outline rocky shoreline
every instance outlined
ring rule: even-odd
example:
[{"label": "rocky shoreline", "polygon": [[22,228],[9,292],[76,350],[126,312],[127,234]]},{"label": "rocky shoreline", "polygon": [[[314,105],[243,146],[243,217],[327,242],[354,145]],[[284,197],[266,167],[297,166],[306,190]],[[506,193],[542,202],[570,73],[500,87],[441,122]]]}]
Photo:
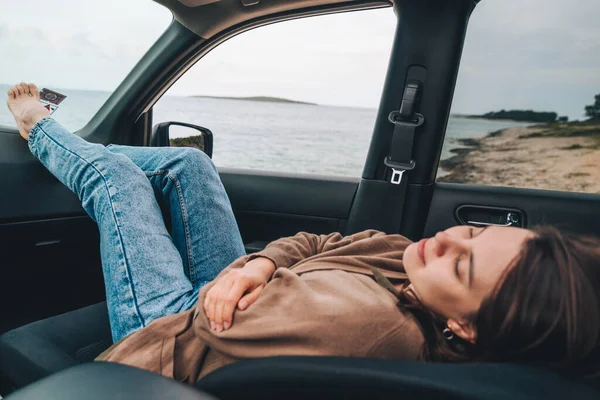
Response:
[{"label": "rocky shoreline", "polygon": [[446,174],[437,178],[438,182],[445,182],[517,187],[579,192],[600,193],[600,124],[586,122],[557,123],[505,129],[491,133],[481,139],[462,139],[458,142],[465,147],[451,150],[454,156],[440,162],[440,166]]}]

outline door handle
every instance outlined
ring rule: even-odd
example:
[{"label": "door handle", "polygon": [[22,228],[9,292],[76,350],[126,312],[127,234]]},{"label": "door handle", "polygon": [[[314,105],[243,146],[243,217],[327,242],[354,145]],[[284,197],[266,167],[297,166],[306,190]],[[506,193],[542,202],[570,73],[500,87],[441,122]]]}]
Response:
[{"label": "door handle", "polygon": [[526,226],[526,220],[524,212],[518,209],[491,206],[471,205],[466,204],[458,207],[455,211],[455,217],[458,223],[462,225],[472,225],[479,226],[522,227]]},{"label": "door handle", "polygon": [[517,213],[508,212],[506,216],[506,223],[492,223],[476,221],[468,221],[467,223],[468,225],[487,226],[498,226],[503,227],[516,226],[521,227],[521,219]]}]

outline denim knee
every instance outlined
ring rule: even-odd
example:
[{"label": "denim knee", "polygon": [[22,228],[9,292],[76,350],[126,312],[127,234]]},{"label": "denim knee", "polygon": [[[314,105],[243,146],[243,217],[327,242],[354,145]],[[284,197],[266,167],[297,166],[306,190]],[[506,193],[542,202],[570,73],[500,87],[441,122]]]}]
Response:
[{"label": "denim knee", "polygon": [[185,148],[180,151],[179,158],[178,169],[181,169],[181,172],[202,173],[206,174],[206,173],[218,175],[217,169],[211,159],[201,150],[193,148]]}]

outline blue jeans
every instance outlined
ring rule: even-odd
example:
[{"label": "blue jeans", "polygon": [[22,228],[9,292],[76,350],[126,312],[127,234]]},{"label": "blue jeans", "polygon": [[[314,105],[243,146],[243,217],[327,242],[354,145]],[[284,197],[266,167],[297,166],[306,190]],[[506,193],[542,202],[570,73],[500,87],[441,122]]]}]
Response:
[{"label": "blue jeans", "polygon": [[[156,148],[93,144],[69,132],[53,119],[45,118],[37,123],[30,132],[28,143],[31,151],[51,173],[78,196],[87,214],[98,224],[100,235],[100,249],[112,335],[114,342],[146,326],[155,319],[187,310],[195,305],[200,288],[237,258],[246,254],[229,200],[213,163],[203,152],[190,148]],[[163,212],[170,220],[170,234],[163,218]]]}]

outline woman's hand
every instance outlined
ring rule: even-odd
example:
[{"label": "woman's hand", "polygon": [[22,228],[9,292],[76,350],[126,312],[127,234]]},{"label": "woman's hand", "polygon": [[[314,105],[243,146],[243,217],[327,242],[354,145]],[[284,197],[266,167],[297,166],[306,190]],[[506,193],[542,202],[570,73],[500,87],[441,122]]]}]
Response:
[{"label": "woman's hand", "polygon": [[237,269],[233,269],[227,274],[219,279],[215,284],[207,293],[204,303],[204,308],[212,330],[218,332],[228,329],[232,324],[233,316],[236,306],[241,310],[247,309],[250,305],[254,303],[276,269],[275,264],[270,260],[263,257],[259,257],[245,264],[243,268]]}]

